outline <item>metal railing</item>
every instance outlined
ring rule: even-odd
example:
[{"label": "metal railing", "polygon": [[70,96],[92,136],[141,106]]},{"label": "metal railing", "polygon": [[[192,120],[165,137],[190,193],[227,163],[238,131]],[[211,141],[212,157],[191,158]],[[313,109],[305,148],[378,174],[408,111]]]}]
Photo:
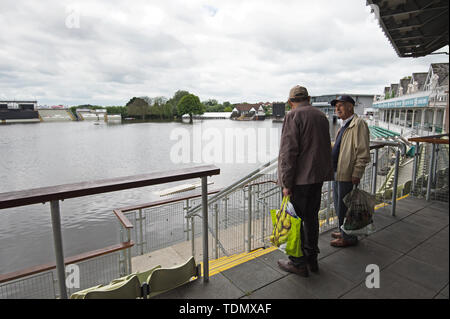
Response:
[{"label": "metal railing", "polygon": [[[224,189],[208,195],[208,209],[210,218],[208,223],[209,241],[208,258],[215,259],[271,245],[268,240],[272,230],[270,210],[279,208],[282,200],[281,190],[277,183],[277,159],[274,159]],[[197,258],[203,256],[198,247],[202,247],[200,226],[203,220],[199,213],[198,196],[183,197],[131,207],[119,209],[130,220],[134,227],[131,237],[136,243],[133,256],[142,255],[166,247],[176,247],[184,244],[183,248],[190,247],[191,254]],[[371,145],[371,163],[367,166],[360,185],[361,189],[377,195],[380,203],[391,204],[391,213],[395,216],[396,202],[397,198],[409,192],[411,183],[412,159],[407,156],[404,143],[389,141],[375,143]],[[337,226],[337,220],[334,208],[332,182],[325,182],[322,189],[322,198],[319,214],[320,232],[324,232]],[[185,222],[180,221],[184,218]]]},{"label": "metal railing", "polygon": [[[95,285],[96,279],[100,279],[103,283],[108,283],[97,276],[93,278],[89,277],[91,263],[84,263],[85,260],[107,255],[114,252],[121,251],[125,252],[125,258],[119,259],[117,263],[118,267],[125,266],[125,272],[130,273],[132,269],[130,248],[134,245],[130,236],[131,223],[125,218],[120,219],[127,232],[126,240],[120,244],[95,252],[88,253],[68,259],[64,258],[60,213],[60,201],[73,198],[154,185],[190,179],[200,178],[202,187],[202,212],[204,219],[204,227],[207,227],[207,176],[217,175],[221,172],[216,166],[207,165],[168,172],[163,172],[104,180],[63,185],[5,193],[0,193],[0,209],[12,208],[40,203],[50,202],[50,206],[56,263],[48,265],[42,265],[13,273],[0,275],[0,290],[1,296],[7,298],[21,296],[27,296],[20,287],[26,285],[30,289],[36,285],[29,284],[37,280],[37,273],[40,277],[45,276],[44,282],[56,281],[58,289],[55,290],[61,299],[67,299],[68,295],[65,264],[80,262],[77,269],[86,269],[84,279],[88,287]],[[208,260],[204,260],[204,280],[208,281]],[[56,268],[56,277],[46,276],[42,274]],[[205,238],[203,247],[207,250],[207,238]],[[112,274],[116,279],[117,271],[113,270]],[[110,265],[115,263],[109,260]],[[204,229],[203,234],[208,234]],[[40,286],[49,286],[45,284]]]},{"label": "metal railing", "polygon": [[415,147],[416,151],[414,157],[413,172],[412,195],[419,197],[424,197],[427,201],[432,200],[436,200],[448,202],[449,198],[449,134],[443,134],[439,135],[412,138],[408,140],[416,143]]},{"label": "metal railing", "polygon": [[[205,179],[204,187],[201,194],[193,194],[150,203],[126,207],[114,210],[119,222],[122,241],[130,246],[116,252],[115,259],[108,262],[118,266],[104,281],[119,274],[131,273],[132,258],[163,248],[183,245],[185,252],[199,260],[203,259],[205,274],[203,279],[208,279],[208,260],[270,246],[268,238],[272,232],[271,209],[279,209],[282,197],[281,190],[277,183],[277,160],[274,159],[224,189],[207,192]],[[448,135],[440,135],[419,141],[410,138],[417,150],[412,158],[403,142],[386,141],[373,143],[371,147],[371,161],[366,170],[360,184],[360,188],[376,195],[380,203],[391,204],[391,214],[395,215],[397,198],[410,193],[416,196],[423,196],[429,199],[448,200]],[[42,286],[40,297],[47,296],[51,299],[58,290],[50,284],[57,277],[55,272],[47,270],[33,273],[34,277],[28,279],[22,275],[9,281],[6,296],[17,296],[21,285],[29,288],[20,297],[35,297],[38,290],[32,287]],[[338,226],[334,208],[332,182],[325,182],[322,189],[322,199],[319,212],[320,232],[324,232]],[[96,276],[87,277],[83,287],[89,287],[97,284]],[[0,209],[5,197],[0,194]],[[0,291],[4,282],[0,275]],[[91,271],[87,265],[85,272]],[[432,175],[431,182],[427,175]]]}]

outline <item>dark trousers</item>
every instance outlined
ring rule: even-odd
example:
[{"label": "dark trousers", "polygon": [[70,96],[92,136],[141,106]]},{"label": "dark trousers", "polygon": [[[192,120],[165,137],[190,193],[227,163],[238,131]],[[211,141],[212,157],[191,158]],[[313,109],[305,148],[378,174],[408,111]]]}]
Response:
[{"label": "dark trousers", "polygon": [[349,240],[357,240],[357,236],[352,235],[348,235],[344,232],[340,228],[343,224],[347,211],[347,206],[344,204],[343,199],[353,188],[352,182],[347,182],[333,181],[333,197],[335,210],[338,217],[339,222],[339,229],[344,239]]},{"label": "dark trousers", "polygon": [[320,209],[321,199],[321,192],[323,183],[316,183],[318,184],[297,185],[292,189],[292,193],[290,197],[290,200],[294,207],[296,213],[302,220],[301,233],[301,245],[303,256],[301,257],[297,257],[289,256],[289,259],[297,266],[305,266],[308,258],[317,258],[317,255],[320,251],[318,246],[319,232],[319,226],[318,213]]}]

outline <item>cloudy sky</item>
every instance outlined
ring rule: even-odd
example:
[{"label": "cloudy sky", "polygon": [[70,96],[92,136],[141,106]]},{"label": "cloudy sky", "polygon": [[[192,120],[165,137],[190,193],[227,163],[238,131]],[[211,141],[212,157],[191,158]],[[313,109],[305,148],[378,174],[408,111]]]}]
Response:
[{"label": "cloudy sky", "polygon": [[414,72],[426,72],[431,62],[448,62],[448,56],[436,55],[423,58],[398,58],[364,0],[335,1],[331,0],[308,1],[304,0],[262,1],[244,0],[169,0],[165,1],[73,0],[1,0],[0,5],[0,99],[37,99],[40,104],[53,104],[76,105],[80,104],[123,105],[133,96],[162,96],[171,97],[176,90],[184,89],[199,96],[201,100],[213,98],[234,103],[285,100],[290,87],[297,84],[305,85],[312,95],[346,92],[353,93],[382,94],[384,86]]}]

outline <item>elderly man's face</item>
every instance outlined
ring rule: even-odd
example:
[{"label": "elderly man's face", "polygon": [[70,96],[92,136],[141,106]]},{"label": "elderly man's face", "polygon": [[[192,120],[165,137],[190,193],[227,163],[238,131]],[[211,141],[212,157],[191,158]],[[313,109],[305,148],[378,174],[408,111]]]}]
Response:
[{"label": "elderly man's face", "polygon": [[353,115],[354,112],[352,104],[348,102],[338,101],[335,105],[336,114],[340,119],[344,120],[348,118]]}]

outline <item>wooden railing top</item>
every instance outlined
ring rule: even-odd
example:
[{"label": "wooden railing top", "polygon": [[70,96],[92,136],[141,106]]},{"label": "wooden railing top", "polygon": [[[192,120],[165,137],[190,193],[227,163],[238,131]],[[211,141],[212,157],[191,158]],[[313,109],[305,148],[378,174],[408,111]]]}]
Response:
[{"label": "wooden railing top", "polygon": [[[70,257],[66,258],[64,262],[65,265],[77,263],[83,261],[101,256],[119,251],[130,248],[134,246],[134,241],[125,242],[107,247],[93,251]],[[0,283],[6,282],[46,271],[48,271],[56,268],[55,262],[47,264],[36,266],[14,272],[9,273],[0,275]]]},{"label": "wooden railing top", "polygon": [[449,137],[449,136],[448,132],[447,134],[442,134],[438,135],[428,136],[419,137],[409,138],[408,141],[413,142],[422,142],[436,144],[449,144],[449,139],[442,139],[442,137]]},{"label": "wooden railing top", "polygon": [[220,169],[213,165],[204,165],[202,166],[192,167],[169,171],[108,179],[55,186],[3,193],[0,193],[0,209],[36,204],[51,201],[92,195],[135,188],[148,186],[172,182],[220,174]]}]

